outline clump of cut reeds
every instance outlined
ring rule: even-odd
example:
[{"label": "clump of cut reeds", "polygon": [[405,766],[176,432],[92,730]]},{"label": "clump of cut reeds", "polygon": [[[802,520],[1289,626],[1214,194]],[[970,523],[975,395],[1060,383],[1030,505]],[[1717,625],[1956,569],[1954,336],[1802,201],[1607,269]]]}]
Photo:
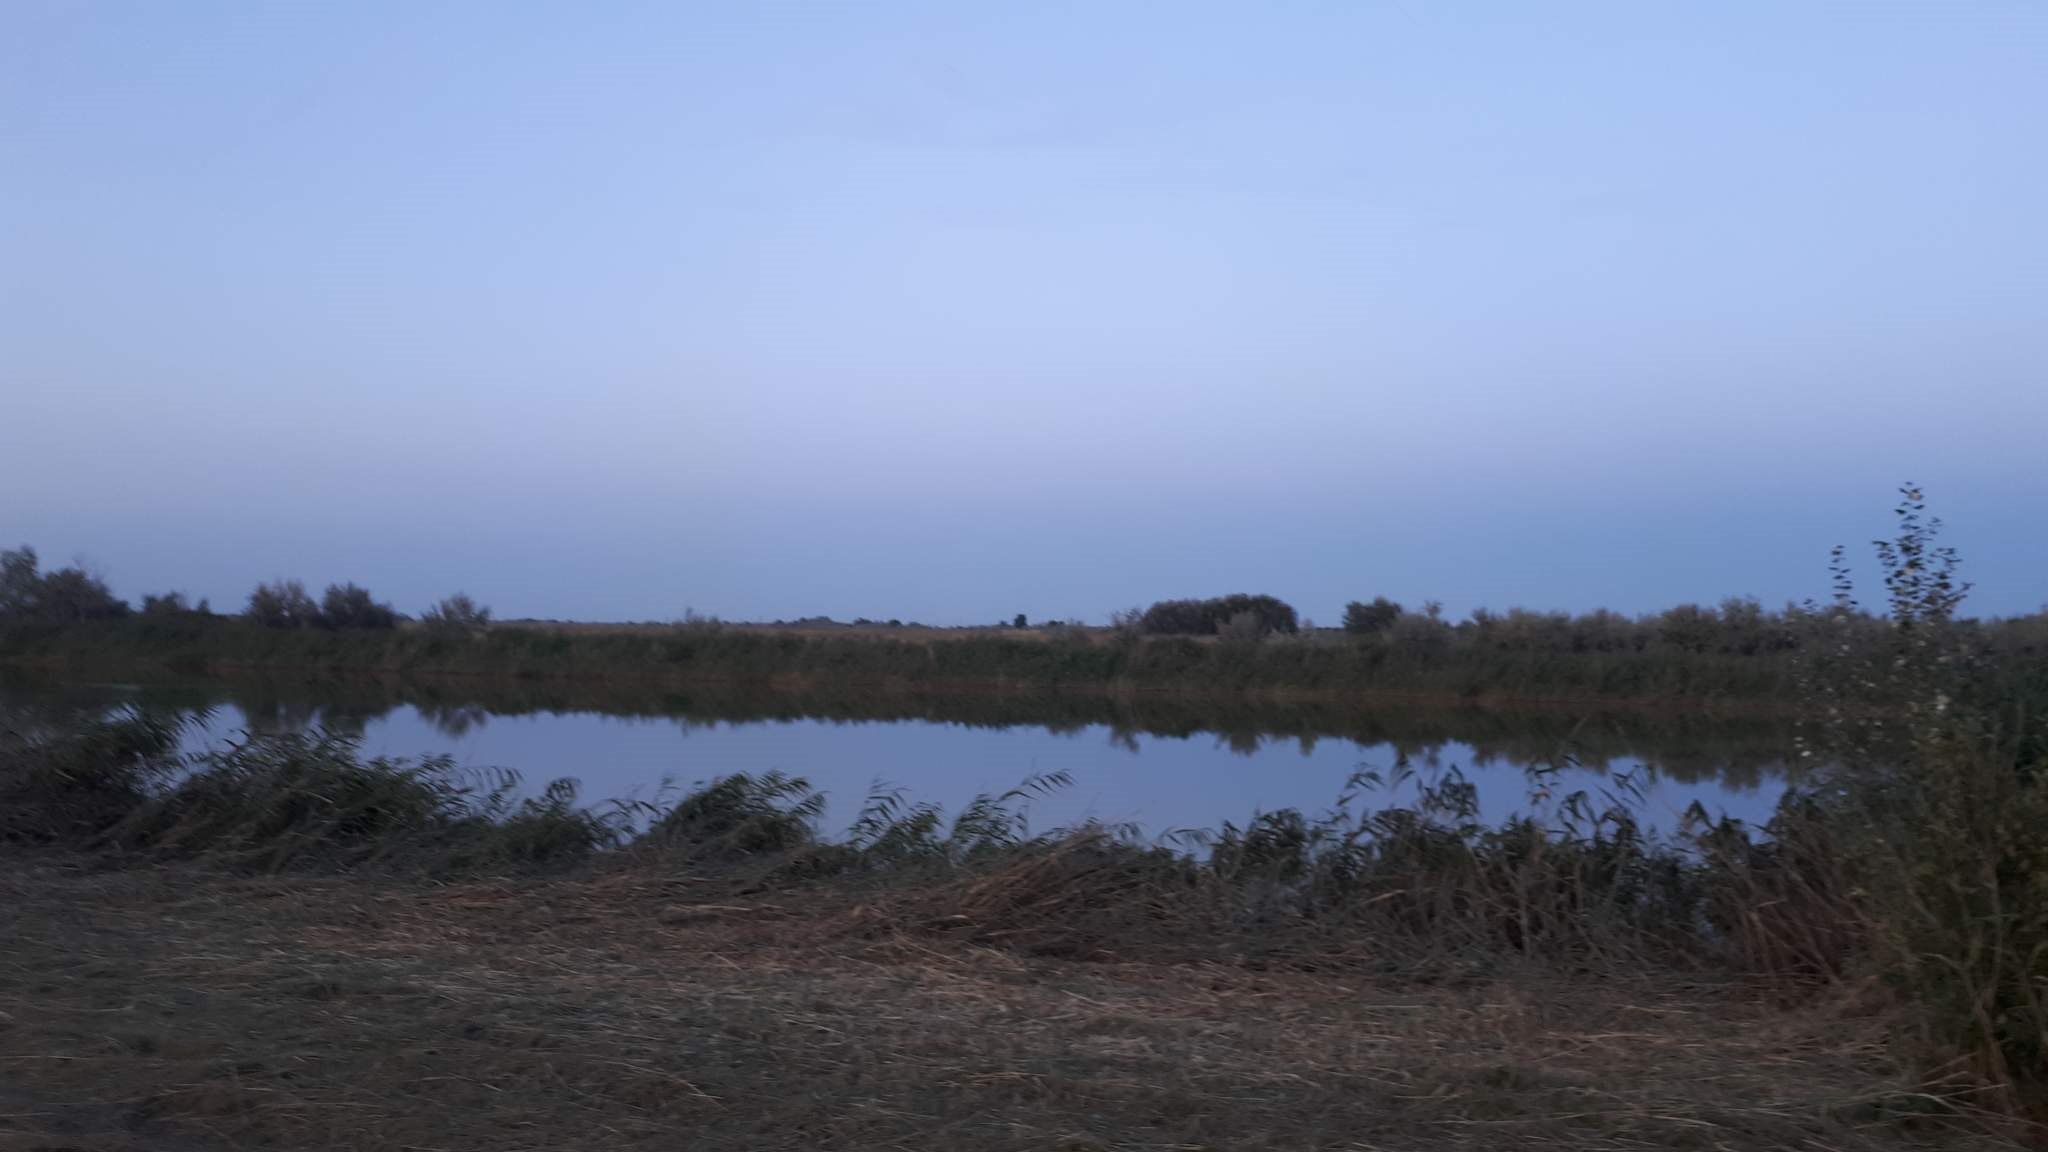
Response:
[{"label": "clump of cut reeds", "polygon": [[477,819],[475,792],[457,780],[451,763],[438,757],[415,762],[359,758],[354,739],[317,731],[270,734],[196,757],[185,775],[141,806],[113,832],[112,840],[131,850],[187,856],[210,856],[262,869],[280,869],[306,860],[346,867],[401,854],[422,854],[440,849],[466,824]]},{"label": "clump of cut reeds", "polygon": [[790,854],[817,844],[817,822],[824,812],[826,798],[804,779],[773,771],[757,776],[741,773],[715,779],[698,787],[667,809],[650,808],[651,820],[636,845],[680,854],[691,861],[714,862],[776,854]]},{"label": "clump of cut reeds", "polygon": [[578,804],[573,781],[556,781],[536,797],[520,798],[515,774],[463,772],[450,759],[363,759],[357,737],[319,731],[257,734],[227,747],[182,756],[177,750],[183,724],[178,720],[132,712],[56,730],[13,724],[0,744],[0,838],[16,843],[59,844],[154,857],[201,857],[263,871],[314,865],[331,868],[402,862],[438,868],[555,864],[582,859],[621,842],[631,823],[623,809],[589,810]]},{"label": "clump of cut reeds", "polygon": [[25,716],[0,713],[0,843],[79,844],[92,842],[148,802],[157,783],[174,771],[180,724],[177,720],[132,710],[108,718],[57,726]]},{"label": "clump of cut reeds", "polygon": [[1071,785],[1070,773],[1035,774],[1014,788],[1000,794],[975,796],[948,824],[939,806],[910,800],[902,790],[878,783],[870,792],[846,837],[845,845],[867,865],[884,866],[924,863],[965,864],[1032,844],[1028,811],[1030,801]]}]

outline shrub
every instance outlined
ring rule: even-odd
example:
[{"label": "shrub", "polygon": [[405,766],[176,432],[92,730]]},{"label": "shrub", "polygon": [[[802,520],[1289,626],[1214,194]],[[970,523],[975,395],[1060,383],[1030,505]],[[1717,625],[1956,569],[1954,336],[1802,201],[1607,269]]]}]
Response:
[{"label": "shrub", "polygon": [[160,595],[145,594],[142,601],[141,614],[150,617],[179,616],[193,612],[182,592],[173,591]]},{"label": "shrub", "polygon": [[111,593],[104,581],[78,568],[72,567],[51,572],[43,579],[37,615],[50,622],[67,623],[92,619],[116,618],[129,614],[129,606]]},{"label": "shrub", "polygon": [[1251,611],[1240,611],[1218,626],[1217,635],[1227,645],[1242,647],[1256,646],[1268,631],[1260,615]]},{"label": "shrub", "polygon": [[1659,616],[1657,626],[1658,638],[1662,643],[1684,652],[1695,654],[1703,653],[1713,645],[1721,630],[1722,622],[1715,610],[1692,604],[1685,604],[1667,610]]},{"label": "shrub", "polygon": [[1454,631],[1438,617],[1410,612],[1401,615],[1389,628],[1387,634],[1390,643],[1411,659],[1430,660],[1439,658],[1449,649]]},{"label": "shrub", "polygon": [[33,548],[24,547],[0,553],[0,616],[60,624],[128,615],[129,604],[113,595],[103,579],[75,566],[43,574],[39,572],[39,559]]},{"label": "shrub", "polygon": [[249,596],[245,612],[247,619],[264,627],[287,629],[308,628],[320,621],[320,609],[299,580],[280,580],[272,583],[259,583]]},{"label": "shrub", "polygon": [[1403,613],[1401,605],[1381,596],[1368,603],[1354,601],[1346,605],[1343,623],[1344,631],[1356,635],[1366,635],[1386,632]]},{"label": "shrub", "polygon": [[1295,633],[1300,627],[1295,609],[1274,597],[1267,595],[1233,594],[1204,600],[1173,600],[1156,602],[1140,616],[1139,626],[1146,634],[1215,635],[1228,622],[1243,613],[1251,613],[1260,634],[1276,632]]},{"label": "shrub", "polygon": [[481,631],[490,625],[492,613],[488,607],[478,605],[466,593],[457,593],[442,600],[420,616],[421,623],[431,629],[464,632]]},{"label": "shrub", "polygon": [[320,613],[320,623],[325,627],[337,630],[382,630],[395,628],[400,616],[387,604],[376,602],[368,590],[351,583],[329,586],[324,593]]},{"label": "shrub", "polygon": [[34,549],[24,546],[20,549],[0,551],[0,616],[27,616],[34,611],[40,586],[39,559]]},{"label": "shrub", "polygon": [[[1818,634],[1807,643],[1810,710],[1823,720],[1807,737],[1806,754],[1830,767],[1788,803],[1785,818],[1807,839],[1824,836],[1845,879],[1833,919],[1858,933],[1880,973],[1918,1007],[1928,1035],[1943,1048],[1968,1054],[1980,1074],[2038,1115],[2048,1112],[2048,761],[2026,709],[2039,702],[1987,693],[1971,676],[1967,631],[1954,617],[1968,586],[1959,580],[1956,552],[1937,543],[1941,521],[1926,519],[1921,493],[1908,485],[1898,508],[1898,537],[1876,544],[1889,602],[1890,625],[1883,646],[1871,652],[1841,644],[1860,614],[1840,548],[1835,551],[1836,597],[1832,609],[1808,612]],[[1851,700],[1878,702],[1878,711],[1848,706]]]}]

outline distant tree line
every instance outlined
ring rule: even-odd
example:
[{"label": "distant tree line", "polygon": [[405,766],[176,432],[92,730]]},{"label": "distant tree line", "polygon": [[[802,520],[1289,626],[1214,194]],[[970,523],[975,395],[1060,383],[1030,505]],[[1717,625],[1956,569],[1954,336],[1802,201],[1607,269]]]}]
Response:
[{"label": "distant tree line", "polygon": [[[103,579],[77,566],[43,572],[35,549],[25,546],[12,550],[0,550],[0,621],[58,624],[126,617],[136,612],[126,601],[113,594]],[[259,583],[249,597],[242,616],[258,626],[281,629],[378,630],[395,628],[407,618],[354,582],[329,585],[317,603],[298,579]],[[437,603],[420,617],[422,625],[436,630],[469,631],[489,626],[491,610],[475,603],[468,595],[459,593]],[[143,595],[139,614],[145,618],[213,615],[207,599],[191,604],[182,592]]]},{"label": "distant tree line", "polygon": [[322,628],[333,630],[375,630],[395,628],[403,618],[390,605],[377,601],[369,591],[351,582],[329,585],[319,602],[315,602],[302,583],[295,579],[260,584],[251,592],[244,613],[249,620],[264,627],[281,629]]},{"label": "distant tree line", "polygon": [[58,623],[128,616],[131,606],[111,593],[103,579],[75,566],[43,573],[36,551],[26,546],[16,550],[0,551],[0,618]]},{"label": "distant tree line", "polygon": [[[1892,627],[1884,614],[1793,604],[1771,611],[1752,598],[1728,598],[1715,605],[1683,604],[1658,612],[1633,616],[1602,609],[1584,613],[1478,609],[1462,620],[1447,620],[1438,601],[1426,601],[1418,612],[1382,595],[1346,604],[1341,630],[1352,643],[1410,667],[1463,665],[1474,668],[1549,658],[1632,656],[1669,665],[1706,658],[1786,658],[1809,647],[1825,627],[1837,652],[1877,650]],[[1292,607],[1272,596],[1239,595],[1160,601],[1146,609],[1112,613],[1112,630],[1125,637],[1217,636],[1227,640],[1308,631]],[[2048,612],[2008,618],[1956,620],[1954,628],[1988,658],[2048,658]]]},{"label": "distant tree line", "polygon": [[[334,631],[367,631],[395,629],[406,618],[387,603],[379,601],[366,589],[351,582],[329,585],[317,604],[299,580],[283,580],[259,584],[250,595],[244,614],[253,624],[280,629],[318,628]],[[479,605],[466,594],[459,593],[442,600],[421,615],[420,624],[430,630],[457,632],[479,630],[490,625],[491,609]]]},{"label": "distant tree line", "polygon": [[[1413,641],[1434,632],[1465,646],[1502,651],[1590,654],[1639,653],[1656,649],[1692,655],[1765,655],[1795,650],[1811,610],[1793,604],[1779,612],[1768,611],[1753,599],[1729,598],[1717,606],[1686,604],[1637,618],[1602,609],[1582,614],[1512,609],[1504,613],[1476,609],[1467,620],[1455,623],[1442,620],[1439,606],[1432,602],[1419,615],[1382,596],[1369,602],[1353,601],[1346,608],[1342,627],[1349,635]],[[1882,622],[1873,617],[1862,621],[1866,629]]]},{"label": "distant tree line", "polygon": [[[1431,685],[1471,692],[1498,685],[1565,686],[1589,679],[1611,694],[1642,694],[1652,684],[1679,694],[1712,682],[1743,687],[1789,683],[1799,673],[1789,658],[1804,653],[1840,658],[1881,650],[1892,625],[1884,614],[1794,605],[1771,611],[1752,599],[1734,598],[1713,605],[1683,604],[1651,615],[1478,610],[1461,620],[1448,619],[1435,601],[1413,609],[1382,595],[1350,602],[1342,614],[1341,629],[1315,630],[1291,606],[1275,596],[1241,593],[1204,599],[1172,599],[1114,614],[1108,631],[1051,620],[1036,625],[1056,645],[986,651],[961,674],[1011,676],[1020,661],[1052,660],[1053,679],[1167,682],[1210,673],[1196,668],[1213,659],[1219,677],[1309,685]],[[33,548],[0,551],[0,624],[61,628],[76,623],[137,616],[141,622],[220,617],[176,591],[143,596],[138,610],[115,595],[101,577],[78,566],[44,571]],[[235,624],[262,630],[355,633],[397,630],[407,617],[352,581],[330,585],[317,598],[298,580],[281,579],[256,585]],[[1951,627],[1985,659],[2010,666],[2048,664],[2048,612],[2002,619],[1958,619]],[[432,635],[477,634],[491,626],[491,610],[458,593],[422,612],[410,631]],[[1186,642],[1197,637],[1221,641],[1215,650]],[[715,624],[698,618],[696,632],[717,632]],[[833,625],[820,618],[797,623],[804,627]]]}]

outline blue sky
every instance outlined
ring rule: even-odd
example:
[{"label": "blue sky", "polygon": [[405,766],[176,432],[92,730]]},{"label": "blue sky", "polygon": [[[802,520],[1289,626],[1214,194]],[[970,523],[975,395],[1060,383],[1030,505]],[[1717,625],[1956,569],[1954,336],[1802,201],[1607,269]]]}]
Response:
[{"label": "blue sky", "polygon": [[1896,483],[1923,482],[1964,552],[1980,612],[2030,611],[2048,599],[2048,222],[2048,9],[2032,3],[1610,5],[1428,4],[78,4],[16,0],[0,16],[0,540],[100,566],[126,595],[176,586],[234,604],[258,578],[357,579],[412,611],[459,587],[516,616],[777,618],[820,613],[974,623],[1012,614],[1090,617],[1161,596],[1268,590],[1327,620],[1351,597],[1633,611],[1738,593],[1775,601],[1824,592],[1826,546],[1880,535]]}]

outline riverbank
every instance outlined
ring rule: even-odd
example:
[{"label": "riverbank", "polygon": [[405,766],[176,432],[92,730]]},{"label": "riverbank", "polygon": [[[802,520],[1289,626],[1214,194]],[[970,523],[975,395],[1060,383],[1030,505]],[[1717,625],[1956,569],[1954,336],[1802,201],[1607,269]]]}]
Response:
[{"label": "riverbank", "polygon": [[119,1152],[228,1148],[442,1148],[688,1147],[705,1149],[948,1148],[1042,1152],[1150,1148],[1990,1149],[2012,1147],[1901,1066],[1883,1000],[1840,993],[1790,1009],[1738,981],[1577,972],[1526,963],[1425,980],[1355,964],[1322,969],[1130,953],[1085,959],[1036,956],[952,930],[907,894],[828,886],[766,892],[717,876],[637,873],[431,884],[365,877],[237,876],[194,864],[107,871],[61,856],[9,854],[0,888],[0,1147]]},{"label": "riverbank", "polygon": [[[1648,702],[1496,703],[1394,696],[1112,690],[1103,688],[983,691],[851,686],[795,693],[721,681],[681,690],[614,681],[519,680],[485,676],[255,671],[219,678],[162,674],[71,680],[0,666],[0,707],[28,708],[55,718],[85,716],[127,704],[164,715],[210,711],[261,731],[318,729],[359,734],[408,710],[445,737],[461,739],[500,718],[585,714],[706,727],[796,723],[899,724],[1077,733],[1090,729],[1134,749],[1143,738],[1208,738],[1247,756],[1273,744],[1293,744],[1306,756],[1327,740],[1383,749],[1383,759],[1431,760],[1449,744],[1461,745],[1475,764],[1607,766],[1647,760],[1674,781],[1721,779],[1743,787],[1798,772],[1796,713],[1760,700],[1663,708]],[[572,749],[554,770],[577,775],[585,770]]]},{"label": "riverbank", "polygon": [[16,625],[0,636],[0,664],[64,675],[374,674],[568,684],[599,683],[648,691],[684,691],[718,683],[812,692],[858,686],[872,690],[974,692],[1073,690],[1253,694],[1296,699],[1382,698],[1429,702],[1639,703],[1658,706],[1779,706],[1796,684],[1797,665],[1789,649],[1694,652],[1662,647],[1577,652],[1500,645],[1447,626],[1418,637],[1300,634],[1235,641],[1212,637],[1136,636],[1110,629],[982,630],[829,630],[688,624],[623,628],[505,625],[466,631],[411,626],[373,630],[276,629],[237,617],[188,615],[81,621],[62,626]]},{"label": "riverbank", "polygon": [[[1959,746],[1911,773],[1837,778],[1857,786],[1796,796],[1761,837],[1737,823],[1693,823],[1671,838],[1644,830],[1626,804],[1551,795],[1547,776],[1532,773],[1528,812],[1494,824],[1479,818],[1476,791],[1456,773],[1414,780],[1412,793],[1380,799],[1381,778],[1361,772],[1320,816],[1288,808],[1158,840],[1095,823],[1034,834],[1023,818],[1033,798],[1067,783],[1058,772],[947,811],[896,791],[874,791],[844,832],[822,833],[823,797],[803,781],[775,774],[726,776],[673,799],[589,805],[563,785],[533,792],[445,761],[364,760],[346,736],[286,732],[184,755],[177,722],[143,713],[110,720],[43,713],[0,722],[0,844],[12,871],[57,888],[127,874],[157,898],[245,905],[262,884],[333,892],[357,916],[392,892],[538,893],[541,906],[614,890],[669,894],[658,922],[758,925],[863,965],[877,946],[1056,969],[1062,990],[1118,964],[1320,980],[1397,995],[1408,988],[1547,989],[1551,983],[1669,992],[1674,1010],[1720,1019],[1761,1008],[1808,1014],[1845,1001],[1881,1022],[1889,1086],[1870,1098],[1890,1140],[1900,1109],[1944,1130],[1978,1132],[1993,1113],[2040,1115],[2032,1003],[2041,951],[2024,945],[2042,923],[2025,862],[2038,857],[2039,794],[2002,762],[1967,760]],[[1958,884],[1982,873],[2008,945],[1985,953],[1979,890]],[[4,939],[61,934],[69,896]],[[1923,878],[1971,904],[1939,905],[1887,886]],[[535,919],[515,904],[492,928],[523,944]],[[1573,1138],[1606,1139],[1576,1112],[1553,1116]],[[1702,1118],[1722,1146],[1743,1146],[1748,1129]],[[585,946],[606,957],[620,930],[599,922]],[[187,943],[233,967],[241,943]],[[48,979],[22,988],[91,996]],[[573,908],[564,924],[603,919]],[[885,1058],[851,1053],[854,1069]],[[91,985],[90,964],[68,978]]]}]

